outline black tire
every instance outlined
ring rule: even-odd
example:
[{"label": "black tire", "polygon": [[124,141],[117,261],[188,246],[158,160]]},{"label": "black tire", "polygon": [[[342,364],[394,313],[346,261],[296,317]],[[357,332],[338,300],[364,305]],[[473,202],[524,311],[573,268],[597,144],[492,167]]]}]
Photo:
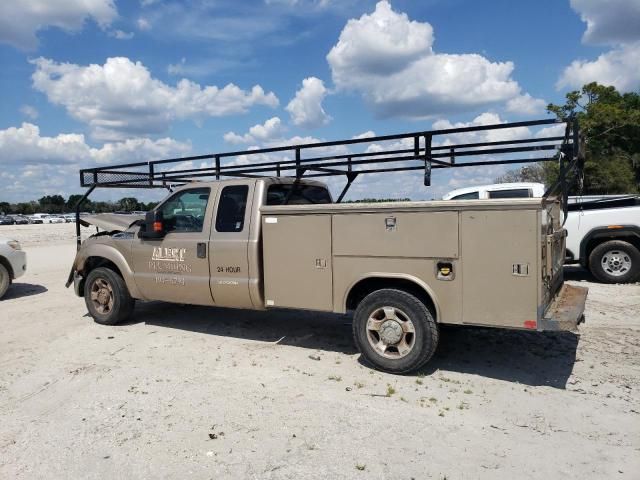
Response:
[{"label": "black tire", "polygon": [[[371,293],[360,302],[354,314],[353,325],[353,333],[355,344],[365,360],[378,369],[389,373],[402,374],[413,371],[421,367],[431,359],[437,347],[439,335],[438,326],[432,314],[422,301],[414,296],[401,290],[391,289],[381,289]],[[399,318],[398,325],[407,325],[407,319],[413,327],[414,332],[412,339],[403,326],[399,329],[395,326],[389,328],[384,326],[388,319],[387,309],[395,309],[394,315]],[[397,345],[402,345],[406,345],[412,342],[411,348],[403,356]],[[381,321],[379,332],[367,326],[371,316],[372,326]],[[398,340],[395,345],[393,341],[399,333],[404,340]],[[385,333],[387,343],[381,334],[385,330],[389,331],[391,335]],[[382,314],[382,320],[375,316]],[[372,345],[377,341],[378,348]],[[380,348],[387,349],[383,353]]]},{"label": "black tire", "polygon": [[0,300],[4,296],[8,289],[11,283],[11,277],[9,272],[4,265],[0,264]]},{"label": "black tire", "polygon": [[108,268],[100,267],[91,271],[87,277],[85,284],[84,291],[85,303],[90,314],[94,319],[96,323],[107,325],[115,325],[124,321],[129,318],[135,305],[135,301],[131,296],[123,279],[119,274]]},{"label": "black tire", "polygon": [[636,280],[640,275],[640,253],[636,247],[627,242],[619,240],[612,240],[603,243],[595,247],[589,256],[589,269],[594,276],[600,281],[604,283],[627,283]]}]

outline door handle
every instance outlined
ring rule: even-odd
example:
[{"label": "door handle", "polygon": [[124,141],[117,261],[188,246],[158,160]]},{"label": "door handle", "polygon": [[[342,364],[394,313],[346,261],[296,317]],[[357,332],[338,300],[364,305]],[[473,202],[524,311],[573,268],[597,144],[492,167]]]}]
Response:
[{"label": "door handle", "polygon": [[197,257],[200,258],[206,258],[207,249],[206,248],[206,243],[197,243]]}]

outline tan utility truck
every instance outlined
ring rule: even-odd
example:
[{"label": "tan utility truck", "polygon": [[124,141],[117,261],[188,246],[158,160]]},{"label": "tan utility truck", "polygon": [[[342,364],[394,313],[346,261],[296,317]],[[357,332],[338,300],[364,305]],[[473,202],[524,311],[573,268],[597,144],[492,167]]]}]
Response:
[{"label": "tan utility truck", "polygon": [[[343,153],[303,160],[299,152],[312,147],[296,146],[295,177],[256,176],[265,169],[277,167],[279,174],[290,165],[279,159],[279,165],[221,166],[217,157],[214,170],[216,177],[226,173],[233,179],[189,182],[198,169],[186,168],[156,177],[158,166],[154,164],[151,178],[131,170],[132,165],[82,171],[83,182],[90,186],[142,186],[173,181],[182,184],[143,219],[121,214],[79,218],[78,226],[92,224],[104,230],[81,243],[67,284],[74,283],[76,294],[84,296],[89,313],[98,323],[114,325],[130,317],[136,299],[249,309],[289,308],[342,313],[353,311],[353,339],[366,360],[383,371],[402,373],[417,369],[432,357],[438,344],[439,324],[482,326],[543,331],[573,329],[582,318],[587,289],[562,284],[565,232],[562,227],[562,196],[524,199],[335,204],[326,185],[305,177],[304,173],[335,169]],[[419,139],[409,155],[417,154],[427,177],[440,163],[437,146],[426,147]],[[373,157],[388,172],[390,168],[381,158],[398,158],[404,152]],[[569,134],[559,140],[565,156],[572,145]],[[349,170],[361,175],[370,164],[354,164]],[[363,159],[350,152],[349,164]],[[411,168],[411,160],[403,159],[400,168]],[[486,161],[487,146],[483,144],[482,162]],[[396,138],[377,137],[380,142]],[[387,153],[405,149],[393,147]]]}]

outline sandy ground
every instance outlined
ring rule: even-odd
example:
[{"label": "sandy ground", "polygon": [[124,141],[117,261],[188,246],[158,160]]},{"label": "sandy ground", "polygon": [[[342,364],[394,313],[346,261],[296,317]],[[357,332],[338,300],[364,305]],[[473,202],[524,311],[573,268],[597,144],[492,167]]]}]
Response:
[{"label": "sandy ground", "polygon": [[131,478],[245,478],[466,479],[561,478],[637,479],[640,466],[640,284],[608,286],[592,283],[587,273],[570,268],[566,276],[590,288],[586,320],[579,334],[542,334],[470,328],[443,328],[441,347],[427,369],[416,376],[383,375],[362,365],[351,341],[349,317],[282,311],[263,313],[151,303],[138,305],[133,323],[110,328],[95,324],[86,314],[84,303],[63,287],[74,253],[73,224],[0,228],[0,236],[16,237],[24,242],[29,256],[29,273],[18,281],[0,304],[0,478],[94,479]]}]

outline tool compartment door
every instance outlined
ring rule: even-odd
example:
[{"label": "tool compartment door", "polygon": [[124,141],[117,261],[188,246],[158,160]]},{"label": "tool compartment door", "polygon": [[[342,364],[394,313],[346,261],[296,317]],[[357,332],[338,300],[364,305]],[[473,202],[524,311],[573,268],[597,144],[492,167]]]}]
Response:
[{"label": "tool compartment door", "polygon": [[262,217],[263,239],[265,301],[266,307],[283,307],[325,311],[331,311],[333,303],[332,294],[331,231],[331,215],[266,215]]},{"label": "tool compartment door", "polygon": [[463,323],[519,328],[535,328],[537,317],[539,272],[538,268],[539,242],[538,216],[536,210],[489,210],[485,211],[463,211],[460,215],[461,254],[463,261]]}]

